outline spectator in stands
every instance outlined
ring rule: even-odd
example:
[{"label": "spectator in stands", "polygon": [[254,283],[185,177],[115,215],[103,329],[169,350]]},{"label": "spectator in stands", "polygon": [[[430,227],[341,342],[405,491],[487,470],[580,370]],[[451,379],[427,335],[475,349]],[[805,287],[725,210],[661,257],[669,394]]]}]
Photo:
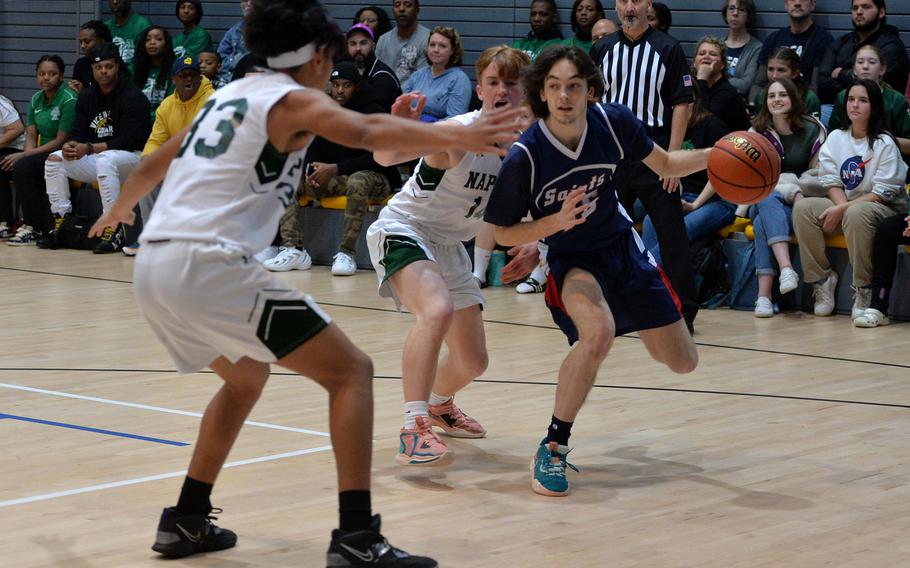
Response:
[{"label": "spectator in stands", "polygon": [[9,155],[0,162],[0,169],[12,173],[17,199],[22,208],[23,222],[7,244],[15,246],[35,244],[39,235],[47,232],[53,225],[44,179],[44,164],[49,154],[61,148],[73,127],[77,94],[63,83],[65,75],[65,64],[58,55],[43,55],[36,64],[37,83],[41,88],[30,100],[26,121],[26,138],[23,152]]},{"label": "spectator in stands", "polygon": [[168,31],[160,26],[150,26],[139,37],[132,65],[132,80],[148,99],[151,105],[151,117],[154,122],[157,108],[165,98],[174,92],[174,84],[170,81],[169,72],[175,60],[172,39]]},{"label": "spectator in stands", "polygon": [[203,52],[199,54],[198,59],[201,74],[211,82],[213,88],[217,89],[221,87],[225,84],[220,73],[221,69],[221,62],[219,54],[215,51]]},{"label": "spectator in stands", "polygon": [[805,281],[813,283],[815,299],[814,313],[818,316],[829,316],[835,308],[835,293],[838,278],[825,254],[825,234],[844,234],[853,271],[854,302],[852,316],[858,319],[871,304],[872,265],[870,254],[876,227],[886,217],[906,213],[907,203],[904,185],[908,169],[899,152],[897,144],[886,128],[887,122],[881,89],[870,79],[856,79],[847,91],[846,104],[849,126],[831,132],[821,149],[819,158],[820,181],[827,189],[828,197],[807,197],[794,204],[793,215],[794,229],[799,242],[800,257]]},{"label": "spectator in stands", "polygon": [[[789,79],[795,83],[799,91],[806,114],[819,118],[821,105],[815,92],[809,89],[801,74],[799,57],[795,50],[788,47],[781,47],[772,53],[767,62],[766,69],[766,77],[768,81],[774,81],[780,79]],[[764,105],[765,89],[758,89],[753,98],[754,109],[761,109]]]},{"label": "spectator in stands", "polygon": [[419,5],[419,0],[393,0],[393,14],[396,20],[396,27],[379,37],[376,47],[376,57],[395,71],[398,80],[402,84],[419,68],[427,65],[424,55],[431,31],[418,23]]},{"label": "spectator in stands", "polygon": [[724,0],[721,14],[728,27],[728,33],[724,41],[726,48],[727,67],[730,83],[743,98],[747,97],[758,72],[758,57],[763,44],[753,35],[756,19],[756,10],[753,0]]},{"label": "spectator in stands", "polygon": [[[353,275],[356,270],[355,254],[357,242],[370,201],[381,201],[402,184],[396,167],[384,167],[377,164],[370,152],[360,149],[351,149],[317,136],[307,152],[308,170],[302,188],[304,194],[318,199],[334,196],[346,196],[343,236],[337,253],[334,257],[331,272],[337,276]],[[312,262],[303,245],[303,216],[297,200],[292,200],[282,220],[280,230],[282,245],[278,256],[263,262],[263,266],[271,271],[307,270]],[[344,60],[335,66],[331,75],[332,97],[342,106],[350,110],[367,114],[387,112],[370,96],[362,90],[363,79],[355,64]]]},{"label": "spectator in stands", "polygon": [[421,118],[425,122],[433,122],[467,112],[471,97],[471,81],[461,67],[463,52],[460,35],[455,29],[447,27],[437,27],[432,30],[426,49],[425,56],[429,66],[418,69],[407,81],[402,89],[405,94],[416,91],[427,97]]},{"label": "spectator in stands", "polygon": [[854,318],[854,326],[865,328],[876,327],[889,324],[888,311],[892,283],[897,269],[897,256],[894,251],[901,245],[910,245],[910,216],[896,215],[885,219],[878,225],[873,242],[872,253],[873,274],[872,274],[870,307],[865,309],[862,315]]},{"label": "spectator in stands", "polygon": [[818,92],[822,104],[833,104],[837,94],[853,82],[855,76],[853,70],[854,58],[859,48],[865,45],[873,45],[879,48],[884,57],[883,62],[887,69],[883,80],[900,93],[907,84],[910,65],[905,46],[900,38],[898,29],[886,23],[886,15],[885,0],[852,0],[851,9],[851,17],[854,31],[843,35],[831,43],[819,67]]},{"label": "spectator in stands", "polygon": [[79,33],[80,52],[84,55],[75,61],[72,78],[68,83],[69,88],[78,94],[85,87],[91,86],[94,82],[91,64],[87,54],[95,45],[101,42],[113,42],[110,28],[100,20],[91,20],[81,25]]},{"label": "spectator in stands", "polygon": [[105,22],[110,30],[114,44],[118,47],[119,53],[123,63],[130,64],[133,59],[137,40],[144,30],[152,25],[152,21],[132,11],[132,0],[107,0],[113,17]]},{"label": "spectator in stands", "polygon": [[665,33],[669,34],[669,30],[672,25],[672,13],[670,9],[666,4],[659,2],[653,2],[648,10],[647,20],[649,25]]},{"label": "spectator in stands", "polygon": [[607,18],[603,18],[594,23],[592,30],[592,42],[596,42],[604,36],[617,32],[619,28],[614,20]]},{"label": "spectator in stands", "polygon": [[749,209],[754,229],[754,255],[758,286],[758,296],[755,306],[755,317],[773,317],[772,287],[775,274],[774,259],[780,269],[779,290],[781,294],[786,294],[798,288],[799,276],[793,268],[789,251],[789,244],[792,225],[792,205],[804,197],[798,178],[808,170],[817,167],[819,151],[826,138],[826,130],[819,120],[805,113],[797,86],[790,79],[782,78],[771,82],[768,87],[768,96],[753,122],[752,130],[765,136],[781,154],[781,177],[773,193]]},{"label": "spectator in stands", "polygon": [[[733,222],[736,206],[717,195],[708,180],[706,169],[681,179],[682,191],[682,199],[681,204],[685,215],[684,219],[686,235],[690,242],[712,235],[725,226]],[[705,107],[700,86],[695,89],[695,98],[681,149],[691,149],[710,148],[722,137],[730,132],[730,128],[722,121]],[[646,216],[643,223],[642,238],[645,245],[657,262],[661,263],[657,234],[650,216]]]},{"label": "spectator in stands", "polygon": [[559,19],[558,10],[555,0],[532,0],[529,16],[531,29],[526,37],[513,41],[511,47],[524,51],[533,61],[544,48],[552,44],[559,43],[564,39],[559,29]]},{"label": "spectator in stands", "polygon": [[699,89],[703,108],[724,122],[730,131],[746,130],[749,126],[749,117],[738,93],[729,82],[727,72],[727,61],[725,51],[725,43],[717,37],[704,37],[697,43],[693,68]]},{"label": "spectator in stands", "polygon": [[[852,72],[855,78],[868,79],[878,85],[882,91],[884,108],[887,119],[888,130],[896,139],[903,154],[910,154],[910,107],[904,95],[892,88],[884,79],[886,68],[881,50],[876,45],[868,44],[859,48],[855,55]],[[848,127],[849,122],[845,106],[846,89],[837,94],[829,125],[831,130]]]},{"label": "spectator in stands", "polygon": [[183,32],[173,39],[175,58],[179,60],[187,56],[196,59],[201,52],[211,52],[213,48],[213,41],[210,33],[200,25],[203,14],[203,8],[200,0],[177,0],[175,8],[176,16],[183,26]]},{"label": "spectator in stands", "polygon": [[574,35],[562,41],[565,45],[576,46],[588,53],[593,45],[592,32],[594,24],[605,17],[605,13],[600,0],[574,0],[571,11],[570,21],[572,30]]},{"label": "spectator in stands", "polygon": [[355,15],[352,24],[363,24],[370,27],[374,41],[392,29],[390,20],[385,10],[377,6],[367,6],[359,9]]},{"label": "spectator in stands", "polygon": [[816,90],[818,68],[825,52],[833,38],[829,32],[813,22],[812,15],[816,6],[816,0],[783,0],[789,19],[789,25],[770,34],[764,41],[758,60],[759,65],[756,86],[763,89],[767,84],[765,68],[772,53],[779,47],[789,47],[795,51],[800,58],[802,75],[812,90]]},{"label": "spectator in stands", "polygon": [[[237,64],[249,51],[246,47],[243,35],[243,18],[233,25],[225,34],[219,44],[217,50],[221,65],[221,83],[226,84],[232,80],[234,70]],[[251,4],[251,0],[240,0],[243,17],[250,11]]]},{"label": "spectator in stands", "polygon": [[[671,151],[681,149],[690,113],[689,105],[693,100],[693,80],[689,66],[679,42],[670,36],[649,26],[647,22],[647,3],[635,0],[615,0],[616,13],[621,17],[622,29],[617,33],[606,36],[594,44],[590,54],[604,75],[605,89],[602,102],[625,104],[643,124],[650,138],[664,149]],[[690,331],[694,329],[693,323],[698,311],[694,279],[678,190],[680,180],[673,178],[661,179],[641,162],[634,162],[621,167],[614,178],[619,199],[626,211],[632,211],[636,198],[641,201],[656,226],[666,273],[682,304],[682,312]],[[634,56],[648,49],[652,55],[647,58]],[[635,94],[648,92],[651,96],[641,98]]]},{"label": "spectator in stands", "polygon": [[397,77],[392,69],[375,57],[375,47],[373,31],[366,23],[356,23],[346,33],[347,43],[347,53],[360,72],[364,80],[363,88],[381,105],[388,111],[396,99],[402,92]]},{"label": "spectator in stands", "polygon": [[[56,246],[56,235],[65,217],[72,210],[68,177],[86,183],[98,182],[103,208],[106,212],[119,195],[121,178],[125,178],[140,159],[140,152],[151,130],[149,101],[125,74],[121,75],[118,50],[113,43],[101,43],[90,52],[96,84],[83,90],[76,103],[76,116],[70,138],[59,151],[52,152],[45,164],[45,179],[52,212],[56,215],[54,229],[43,245],[49,248]],[[122,229],[105,231],[101,241],[93,250],[97,253],[109,253],[119,251],[123,243]]]},{"label": "spectator in stands", "polygon": [[[18,111],[13,102],[4,96],[0,94],[0,159],[4,160],[9,156],[22,152],[25,141],[24,132],[25,130]],[[15,221],[13,209],[12,186],[12,172],[7,168],[0,168],[0,239],[7,239],[13,236],[13,226]]]},{"label": "spectator in stands", "polygon": [[[170,78],[174,87],[174,93],[165,98],[157,110],[151,133],[140,156],[144,158],[154,152],[172,137],[191,124],[194,118],[214,91],[210,81],[201,74],[198,60],[188,56],[175,60],[170,71]],[[140,200],[140,214],[143,222],[147,221],[161,186],[154,189]],[[132,244],[123,247],[122,252],[127,256],[134,256],[140,247],[137,241]]]}]

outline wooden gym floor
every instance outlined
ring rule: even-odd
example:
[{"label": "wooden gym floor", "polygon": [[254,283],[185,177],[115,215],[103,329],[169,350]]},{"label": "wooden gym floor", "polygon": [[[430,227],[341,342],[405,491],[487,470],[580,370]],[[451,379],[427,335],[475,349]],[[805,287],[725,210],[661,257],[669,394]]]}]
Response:
[{"label": "wooden gym floor", "polygon": [[[551,415],[555,378],[568,346],[550,321],[541,296],[519,296],[510,288],[488,290],[485,315],[491,364],[484,376],[458,396],[459,404],[488,428],[486,440],[451,442],[457,460],[448,468],[402,468],[394,462],[401,417],[400,350],[411,320],[376,295],[373,272],[333,279],[325,266],[282,276],[313,295],[375,362],[374,504],[394,545],[436,557],[442,567],[719,567],[910,566],[910,355],[907,324],[872,330],[855,330],[845,316],[823,319],[796,313],[758,321],[750,312],[702,311],[697,321],[700,366],[692,375],[676,376],[651,361],[636,337],[618,339],[574,428],[570,461],[579,466],[569,498],[555,499],[534,495],[529,488],[528,460]],[[140,315],[131,294],[131,259],[72,251],[48,251],[0,246],[0,534],[0,566],[20,568],[58,566],[70,568],[164,566],[150,549],[160,509],[175,502],[203,408],[219,383],[210,372],[180,377]],[[236,549],[174,562],[174,566],[281,567],[323,565],[329,534],[337,521],[334,465],[328,442],[326,396],[307,380],[277,372],[240,437],[212,497],[225,511],[218,522],[240,534]]]}]

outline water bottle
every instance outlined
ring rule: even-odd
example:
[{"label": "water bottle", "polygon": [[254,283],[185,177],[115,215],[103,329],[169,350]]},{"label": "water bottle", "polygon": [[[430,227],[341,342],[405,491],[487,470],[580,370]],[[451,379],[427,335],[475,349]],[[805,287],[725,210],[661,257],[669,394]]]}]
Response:
[{"label": "water bottle", "polygon": [[506,252],[499,250],[494,250],[491,255],[488,267],[487,276],[487,282],[489,286],[502,286],[502,270],[506,263]]}]

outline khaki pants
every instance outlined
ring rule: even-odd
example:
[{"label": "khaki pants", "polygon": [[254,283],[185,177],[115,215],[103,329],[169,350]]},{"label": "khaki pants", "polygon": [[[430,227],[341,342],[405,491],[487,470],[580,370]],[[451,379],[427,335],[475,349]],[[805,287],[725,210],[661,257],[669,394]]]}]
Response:
[{"label": "khaki pants", "polygon": [[[391,187],[384,175],[371,171],[360,171],[347,176],[338,176],[331,178],[324,188],[312,188],[304,183],[301,184],[301,194],[314,198],[346,196],[347,202],[344,218],[343,236],[338,250],[353,256],[356,251],[356,245],[370,201],[379,201],[391,194]],[[304,231],[302,211],[296,199],[290,204],[281,221],[280,234],[283,246],[302,248]]]},{"label": "khaki pants", "polygon": [[[895,214],[896,210],[884,204],[871,202],[861,202],[853,205],[847,209],[838,228],[833,233],[845,235],[850,263],[853,268],[853,287],[858,288],[870,285],[872,280],[872,246],[876,228],[880,221]],[[793,208],[793,228],[799,242],[799,251],[803,272],[804,282],[815,283],[825,280],[831,274],[831,267],[825,252],[825,235],[822,230],[822,223],[817,217],[826,209],[835,204],[828,198],[815,197],[801,199]]]}]

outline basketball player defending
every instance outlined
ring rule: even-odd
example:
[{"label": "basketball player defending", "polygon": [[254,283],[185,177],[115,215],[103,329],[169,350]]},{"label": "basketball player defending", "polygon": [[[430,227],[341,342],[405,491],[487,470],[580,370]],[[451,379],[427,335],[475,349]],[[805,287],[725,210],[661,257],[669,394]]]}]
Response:
[{"label": "basketball player defending", "polygon": [[[367,242],[380,285],[380,295],[393,297],[400,310],[402,306],[415,315],[415,322],[404,343],[402,367],[405,422],[401,430],[398,463],[405,465],[437,464],[452,458],[451,451],[432,429],[433,424],[455,438],[481,438],[486,429],[455,406],[453,395],[486,370],[488,360],[481,309],[485,302],[462,242],[473,238],[483,225],[484,209],[502,163],[498,152],[480,153],[456,149],[439,152],[376,151],[373,158],[384,166],[421,158],[412,176],[390,201],[367,231]],[[521,102],[520,69],[531,62],[524,53],[503,45],[484,50],[476,64],[478,81],[477,93],[483,104],[482,110],[460,115],[438,124],[467,133],[485,116],[501,108],[518,109]],[[407,95],[398,101],[394,113],[416,116],[420,111],[407,103]],[[443,340],[448,347],[448,354],[439,360]]]},{"label": "basketball player defending", "polygon": [[331,438],[337,464],[341,528],[333,531],[328,553],[328,566],[436,567],[432,559],[412,556],[389,545],[380,532],[380,516],[371,514],[370,473],[373,410],[371,362],[309,297],[276,278],[251,258],[273,238],[283,211],[299,186],[307,146],[315,135],[352,147],[449,150],[456,147],[495,154],[497,143],[511,143],[518,113],[506,111],[487,115],[469,131],[444,125],[434,126],[386,115],[361,115],[342,108],[324,93],[336,54],[343,46],[343,35],[315,0],[254,0],[245,24],[246,45],[258,56],[265,58],[274,70],[229,84],[210,98],[189,129],[173,138],[137,168],[114,207],[91,230],[96,234],[120,222],[133,222],[132,209],[143,195],[167,175],[153,213],[142,235],[134,276],[136,297],[149,323],[183,374],[209,366],[225,382],[207,407],[178,504],[163,510],[153,550],[173,558],[234,547],[237,535],[212,523],[211,489],[244,422],[262,392],[273,362],[311,378],[329,392]]},{"label": "basketball player defending", "polygon": [[[576,47],[554,46],[545,49],[523,75],[523,84],[537,121],[510,149],[495,186],[484,218],[495,227],[496,241],[507,246],[543,239],[549,247],[547,258],[550,266],[545,298],[554,320],[574,346],[560,367],[553,417],[545,438],[538,447],[532,463],[532,489],[547,497],[567,495],[566,458],[571,427],[616,336],[637,331],[651,356],[677,373],[689,373],[698,365],[695,345],[680,315],[678,299],[632,227],[632,222],[617,200],[612,180],[615,170],[627,161],[642,161],[662,177],[681,177],[705,168],[708,150],[666,152],[648,138],[642,125],[626,107],[616,104],[592,103],[599,75],[590,57]],[[533,221],[520,222],[529,210]]]}]

